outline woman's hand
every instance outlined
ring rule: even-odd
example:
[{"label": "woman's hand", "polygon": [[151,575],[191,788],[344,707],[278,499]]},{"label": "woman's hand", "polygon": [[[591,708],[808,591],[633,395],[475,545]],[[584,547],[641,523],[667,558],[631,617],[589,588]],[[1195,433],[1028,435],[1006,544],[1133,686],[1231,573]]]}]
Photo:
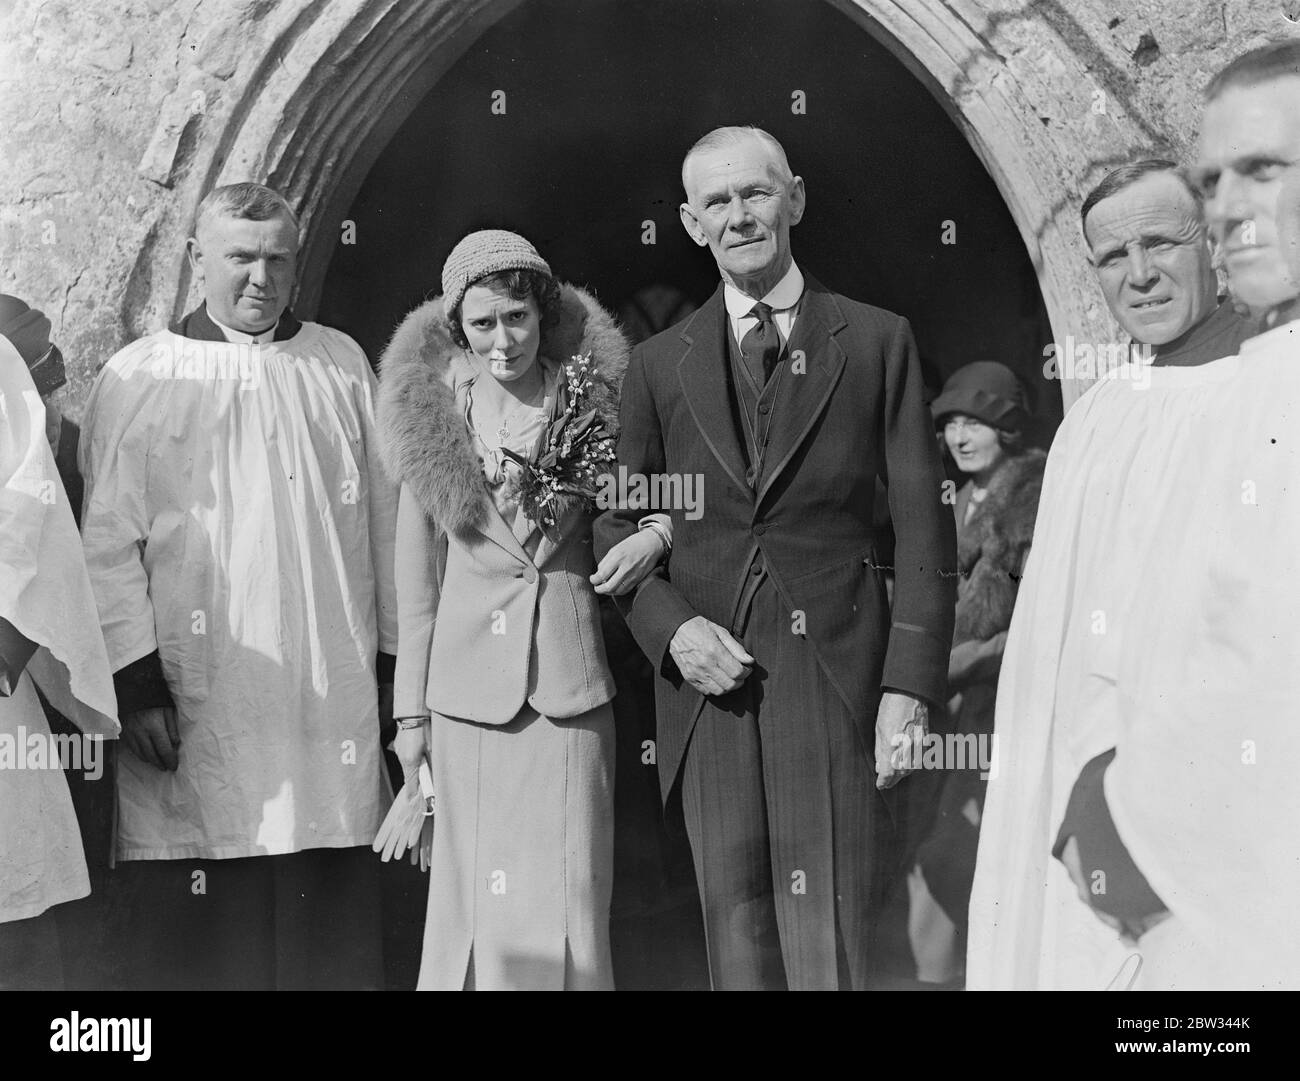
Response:
[{"label": "woman's hand", "polygon": [[409,779],[417,772],[421,763],[425,760],[428,750],[428,730],[429,722],[427,718],[420,726],[408,728],[399,728],[393,742],[393,749],[401,764],[404,778]]},{"label": "woman's hand", "polygon": [[641,529],[635,534],[626,538],[613,547],[601,561],[590,580],[598,594],[613,596],[621,596],[635,588],[658,563],[665,551],[664,542],[653,529]]}]

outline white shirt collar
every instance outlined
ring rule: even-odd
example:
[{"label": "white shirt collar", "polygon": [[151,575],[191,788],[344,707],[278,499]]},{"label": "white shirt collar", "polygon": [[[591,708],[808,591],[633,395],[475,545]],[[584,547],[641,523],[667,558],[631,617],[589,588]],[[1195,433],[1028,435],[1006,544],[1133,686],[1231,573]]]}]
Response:
[{"label": "white shirt collar", "polygon": [[272,342],[278,321],[266,330],[255,335],[233,329],[221,322],[208,310],[207,315],[212,322],[220,330],[229,342],[237,344],[262,344]]},{"label": "white shirt collar", "polygon": [[[804,278],[796,263],[792,260],[790,267],[782,278],[761,300],[778,312],[790,309],[798,302],[804,289]],[[755,303],[755,299],[746,295],[729,283],[724,283],[724,298],[727,311],[733,322],[749,315]]]}]

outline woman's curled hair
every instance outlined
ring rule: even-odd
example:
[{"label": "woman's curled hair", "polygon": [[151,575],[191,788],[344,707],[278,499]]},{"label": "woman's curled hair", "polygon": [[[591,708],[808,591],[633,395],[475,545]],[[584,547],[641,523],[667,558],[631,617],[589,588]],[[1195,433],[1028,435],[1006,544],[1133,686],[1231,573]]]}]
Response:
[{"label": "woman's curled hair", "polygon": [[[537,304],[540,314],[541,331],[543,336],[558,323],[561,309],[561,294],[559,284],[554,277],[529,269],[512,269],[489,274],[471,283],[466,290],[478,286],[486,286],[504,290],[514,300],[524,300],[531,296]],[[450,314],[447,319],[449,332],[454,342],[462,348],[469,348],[469,343],[461,325],[463,300]]]}]

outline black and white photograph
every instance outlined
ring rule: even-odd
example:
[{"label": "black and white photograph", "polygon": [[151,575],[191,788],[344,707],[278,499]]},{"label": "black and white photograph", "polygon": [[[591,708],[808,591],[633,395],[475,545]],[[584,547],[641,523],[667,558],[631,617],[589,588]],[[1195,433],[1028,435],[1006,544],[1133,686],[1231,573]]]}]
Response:
[{"label": "black and white photograph", "polygon": [[[1244,0],[0,0],[0,990],[44,993],[22,1037],[40,1055],[163,1061],[188,1024],[171,991],[768,990],[1157,992],[1082,1005],[1080,1063],[1157,1055],[1249,1058],[1265,1006],[1249,993],[1300,987],[1300,4]],[[946,996],[900,1007],[976,1019],[1000,1000]],[[418,1017],[410,1000],[383,996],[374,1017]],[[1060,1022],[1066,1000],[1037,996],[1027,1008]]]}]

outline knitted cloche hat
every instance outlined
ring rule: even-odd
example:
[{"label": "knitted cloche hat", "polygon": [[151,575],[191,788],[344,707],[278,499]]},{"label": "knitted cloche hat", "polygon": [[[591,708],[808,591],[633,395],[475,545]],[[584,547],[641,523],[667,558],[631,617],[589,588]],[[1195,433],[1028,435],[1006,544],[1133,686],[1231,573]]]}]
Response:
[{"label": "knitted cloche hat", "polygon": [[941,393],[930,406],[937,424],[953,413],[963,414],[1005,431],[1020,431],[1026,423],[1027,417],[1023,392],[1014,373],[1001,363],[988,361],[977,361],[965,365],[950,376]]},{"label": "knitted cloche hat", "polygon": [[442,280],[444,311],[450,320],[471,284],[491,274],[517,269],[537,271],[553,277],[550,267],[531,243],[521,236],[508,230],[488,229],[467,234],[452,250],[447,258],[442,271]]}]

